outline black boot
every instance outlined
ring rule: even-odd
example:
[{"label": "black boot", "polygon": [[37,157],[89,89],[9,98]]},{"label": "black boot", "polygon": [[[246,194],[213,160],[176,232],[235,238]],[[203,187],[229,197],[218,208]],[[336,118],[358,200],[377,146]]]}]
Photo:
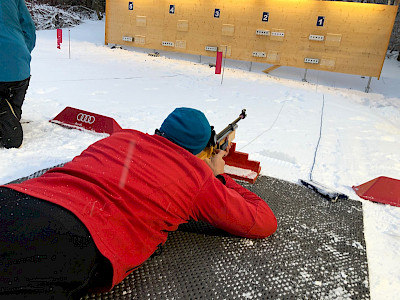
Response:
[{"label": "black boot", "polygon": [[7,148],[18,148],[21,146],[23,139],[23,132],[22,127],[17,117],[11,104],[7,99],[1,98],[0,101],[0,146]]}]

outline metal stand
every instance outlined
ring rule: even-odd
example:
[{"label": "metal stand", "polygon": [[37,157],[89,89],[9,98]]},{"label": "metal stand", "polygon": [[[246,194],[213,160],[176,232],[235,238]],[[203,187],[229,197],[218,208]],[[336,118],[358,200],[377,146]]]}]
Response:
[{"label": "metal stand", "polygon": [[365,89],[365,92],[368,93],[370,89],[370,85],[372,78],[370,75],[368,82],[368,83]]},{"label": "metal stand", "polygon": [[223,67],[222,72],[221,80],[221,84],[222,86],[224,75],[225,65],[226,61],[227,51],[227,45],[225,48],[225,55]]},{"label": "metal stand", "polygon": [[250,62],[249,72],[250,71],[251,73],[252,69],[252,62]]},{"label": "metal stand", "polygon": [[307,82],[306,77],[307,73],[307,69],[305,69],[305,71],[304,76],[302,80],[303,82]]}]

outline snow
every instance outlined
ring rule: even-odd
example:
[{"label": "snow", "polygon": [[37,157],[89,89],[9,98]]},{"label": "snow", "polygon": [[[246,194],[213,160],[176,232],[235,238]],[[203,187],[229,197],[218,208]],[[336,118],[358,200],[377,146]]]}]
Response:
[{"label": "snow", "polygon": [[228,174],[240,176],[243,178],[253,179],[257,177],[258,174],[255,172],[250,170],[232,166],[228,165],[225,165],[224,170],[224,172]]},{"label": "snow", "polygon": [[[69,106],[113,117],[123,128],[133,128],[151,134],[175,107],[186,106],[202,110],[218,132],[238,116],[242,108],[246,108],[248,117],[240,122],[236,135],[237,150],[249,153],[249,159],[261,162],[261,174],[295,182],[309,178],[319,135],[323,100],[324,106],[321,138],[312,175],[313,179],[363,203],[370,286],[372,299],[397,299],[400,292],[400,208],[361,200],[351,188],[381,175],[400,179],[400,64],[394,57],[386,58],[380,80],[373,78],[370,93],[363,92],[369,79],[360,76],[308,70],[306,82],[302,81],[304,70],[286,67],[277,68],[270,76],[261,72],[267,65],[258,64],[245,62],[227,60],[223,79],[207,64],[215,59],[196,56],[160,52],[160,57],[147,56],[150,50],[112,48],[104,45],[104,21],[88,21],[76,27],[65,30],[61,50],[56,49],[56,31],[37,31],[37,45],[33,53],[31,82],[23,109],[24,143],[20,149],[0,149],[0,183],[6,183],[12,180],[70,160],[94,142],[106,136],[77,130],[69,130],[48,121]],[[346,291],[331,291],[337,296],[344,295]],[[68,32],[71,38],[69,59]],[[251,293],[242,296],[251,299]]]}]

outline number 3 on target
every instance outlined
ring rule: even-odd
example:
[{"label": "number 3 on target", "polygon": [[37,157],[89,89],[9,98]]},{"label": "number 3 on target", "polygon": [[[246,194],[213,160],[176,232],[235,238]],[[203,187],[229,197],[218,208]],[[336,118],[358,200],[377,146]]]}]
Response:
[{"label": "number 3 on target", "polygon": [[220,9],[215,9],[214,13],[214,17],[217,18],[221,17],[220,16]]}]

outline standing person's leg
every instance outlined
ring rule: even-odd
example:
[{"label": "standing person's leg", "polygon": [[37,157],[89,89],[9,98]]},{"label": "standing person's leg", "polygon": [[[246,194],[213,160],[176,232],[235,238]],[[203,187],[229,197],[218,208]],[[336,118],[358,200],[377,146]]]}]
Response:
[{"label": "standing person's leg", "polygon": [[8,88],[8,99],[11,105],[18,120],[22,119],[21,118],[22,112],[22,106],[25,99],[26,93],[29,86],[30,80],[30,76],[26,79],[21,81],[9,83]]},{"label": "standing person's leg", "polygon": [[[0,188],[0,299],[53,299],[74,299],[86,292],[93,280],[98,274],[100,265],[104,267],[104,263],[108,261],[98,251],[87,229],[73,214],[59,206],[6,188]],[[112,269],[110,274],[103,274],[102,278],[111,281]]]},{"label": "standing person's leg", "polygon": [[6,148],[18,148],[22,144],[23,136],[22,125],[21,127],[20,121],[22,113],[22,107],[29,84],[30,77],[24,80],[15,82],[0,82],[0,146],[4,146]]}]

